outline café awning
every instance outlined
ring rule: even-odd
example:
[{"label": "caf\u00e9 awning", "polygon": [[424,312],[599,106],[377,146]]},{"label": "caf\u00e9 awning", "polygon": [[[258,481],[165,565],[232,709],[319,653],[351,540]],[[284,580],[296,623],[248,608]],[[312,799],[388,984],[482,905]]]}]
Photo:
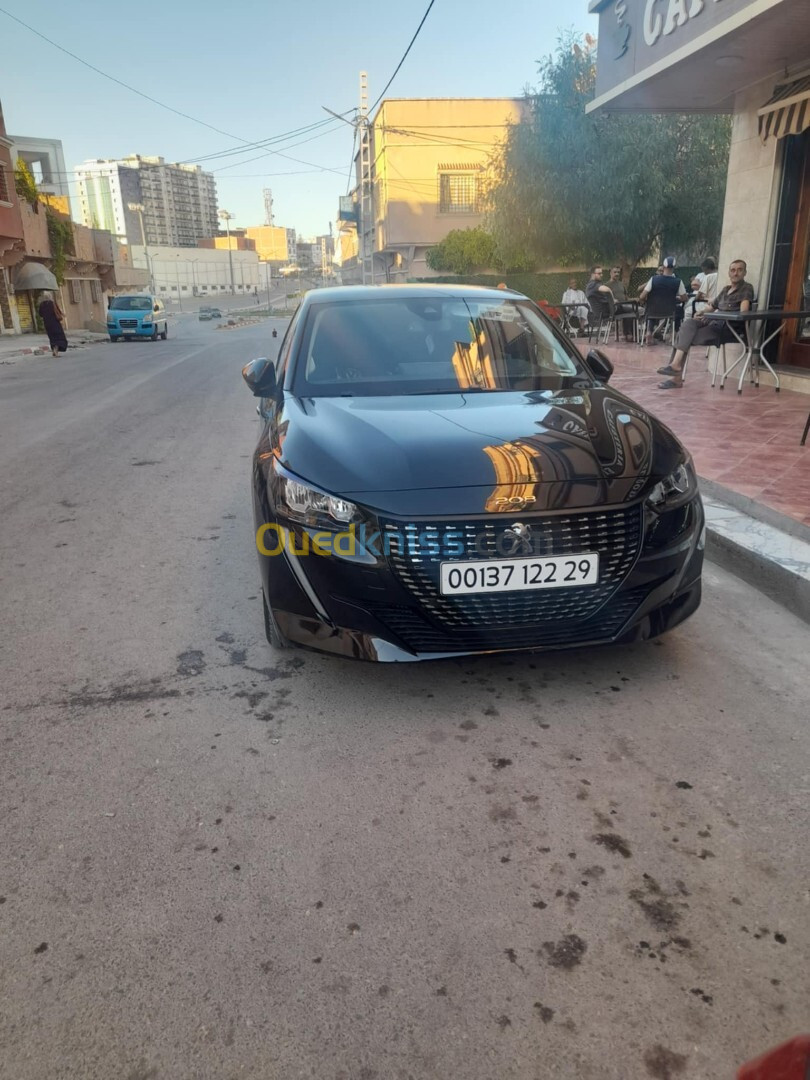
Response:
[{"label": "caf\u00e9 awning", "polygon": [[759,134],[764,144],[770,136],[778,139],[791,135],[798,135],[810,127],[810,75],[794,81],[777,86],[773,96],[758,111]]}]

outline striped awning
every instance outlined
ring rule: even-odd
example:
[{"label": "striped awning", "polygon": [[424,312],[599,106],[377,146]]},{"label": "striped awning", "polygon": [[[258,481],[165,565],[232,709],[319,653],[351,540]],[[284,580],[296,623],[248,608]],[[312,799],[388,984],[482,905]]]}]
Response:
[{"label": "striped awning", "polygon": [[777,86],[771,99],[758,110],[759,133],[763,143],[771,136],[778,139],[790,135],[800,134],[810,126],[810,75],[801,79]]}]

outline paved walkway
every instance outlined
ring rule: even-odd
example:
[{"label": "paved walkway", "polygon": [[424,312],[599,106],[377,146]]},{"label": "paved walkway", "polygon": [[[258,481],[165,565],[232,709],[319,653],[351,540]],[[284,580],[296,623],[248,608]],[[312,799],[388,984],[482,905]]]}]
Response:
[{"label": "paved walkway", "polygon": [[[632,344],[612,343],[603,349],[616,366],[612,384],[652,411],[674,431],[691,452],[700,476],[810,526],[810,438],[803,448],[799,444],[810,407],[810,395],[782,390],[779,394],[763,383],[758,389],[746,383],[741,396],[736,393],[736,383],[727,383],[724,391],[711,387],[704,348],[692,350],[685,386],[681,390],[663,391],[656,386],[661,380],[655,369],[668,361],[670,349],[664,346],[640,347]],[[588,341],[576,342],[582,352],[587,352]]]}]

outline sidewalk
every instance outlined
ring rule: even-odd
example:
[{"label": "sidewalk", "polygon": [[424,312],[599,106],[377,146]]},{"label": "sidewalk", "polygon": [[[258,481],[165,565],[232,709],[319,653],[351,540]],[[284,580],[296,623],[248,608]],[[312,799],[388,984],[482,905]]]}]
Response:
[{"label": "sidewalk", "polygon": [[[670,348],[614,343],[601,347],[616,366],[611,383],[665,422],[693,455],[706,511],[708,556],[810,623],[810,439],[804,448],[799,445],[810,407],[810,395],[783,390],[776,394],[769,378],[758,389],[746,383],[738,396],[735,382],[713,388],[703,349],[693,350],[683,390],[659,391],[656,369],[669,361]],[[585,354],[588,342],[580,339],[577,344]]]},{"label": "sidewalk", "polygon": [[[0,335],[0,363],[13,363],[22,357],[33,355],[48,355],[51,351],[46,334],[24,334],[20,335]],[[93,344],[103,343],[109,340],[107,334],[84,330],[67,330],[66,334],[69,349],[86,347]]]},{"label": "sidewalk", "polygon": [[[716,485],[810,527],[810,438],[804,448],[799,445],[810,407],[810,395],[783,390],[776,394],[769,379],[762,379],[759,389],[746,383],[738,396],[735,381],[728,380],[725,389],[711,388],[704,348],[693,349],[684,386],[681,390],[662,391],[656,386],[662,379],[655,370],[668,362],[671,348],[663,346],[640,347],[633,344],[613,343],[602,348],[616,366],[611,385],[631,396],[669,426],[693,455],[697,472],[712,494],[720,494]],[[588,341],[580,339],[575,342],[583,353],[587,353]]]}]

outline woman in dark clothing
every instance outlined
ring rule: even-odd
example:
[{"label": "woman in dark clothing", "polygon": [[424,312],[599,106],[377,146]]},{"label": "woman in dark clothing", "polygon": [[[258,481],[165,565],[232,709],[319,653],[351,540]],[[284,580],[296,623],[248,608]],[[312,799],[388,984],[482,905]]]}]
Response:
[{"label": "woman in dark clothing", "polygon": [[59,353],[67,350],[68,345],[63,326],[64,315],[50,293],[45,293],[38,307],[38,312],[48,336],[53,356],[58,357]]}]

